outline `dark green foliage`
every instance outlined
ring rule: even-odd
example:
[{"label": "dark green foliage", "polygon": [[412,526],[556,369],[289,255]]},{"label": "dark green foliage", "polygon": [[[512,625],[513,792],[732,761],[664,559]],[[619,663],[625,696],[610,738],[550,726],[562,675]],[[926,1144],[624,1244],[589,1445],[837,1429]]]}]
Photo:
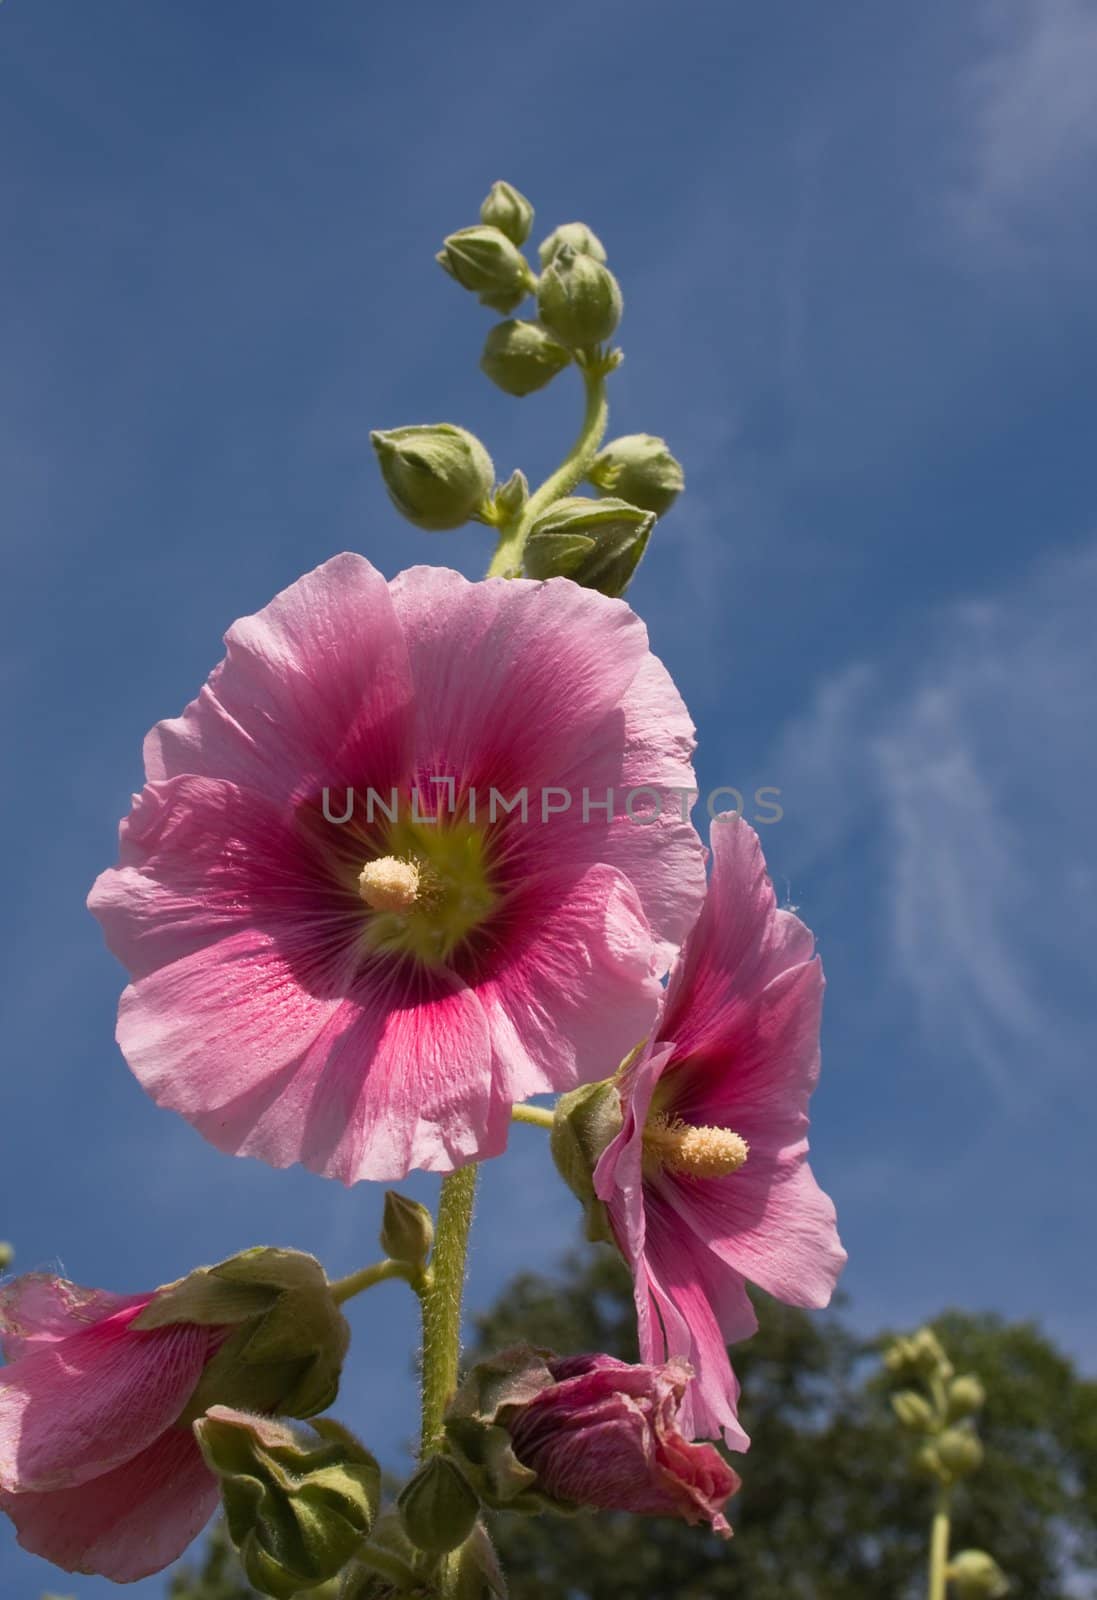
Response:
[{"label": "dark green foliage", "polygon": [[[891,1414],[879,1361],[880,1340],[863,1341],[833,1312],[811,1316],[759,1298],[760,1331],[734,1358],[743,1389],[742,1414],[753,1441],[750,1453],[738,1462],[745,1488],[731,1505],[737,1537],[729,1544],[675,1522],[603,1515],[530,1519],[496,1517],[493,1529],[514,1600],[892,1600],[922,1596],[931,1489],[908,1470],[908,1445]],[[993,1551],[1023,1600],[1064,1600],[1082,1573],[1097,1571],[1097,1385],[1082,1378],[1033,1326],[951,1312],[934,1322],[958,1370],[978,1372],[989,1396],[979,1427],[988,1451],[984,1469],[957,1494],[954,1549],[975,1546]],[[478,1354],[524,1337],[565,1351],[602,1350],[625,1359],[637,1359],[630,1286],[619,1263],[607,1251],[570,1258],[558,1280],[524,1275],[478,1323]]]}]

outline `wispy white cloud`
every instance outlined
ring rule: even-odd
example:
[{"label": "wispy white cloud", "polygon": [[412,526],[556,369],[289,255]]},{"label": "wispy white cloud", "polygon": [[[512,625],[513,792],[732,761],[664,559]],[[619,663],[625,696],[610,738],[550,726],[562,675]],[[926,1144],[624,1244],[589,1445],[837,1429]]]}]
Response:
[{"label": "wispy white cloud", "polygon": [[968,241],[1024,262],[1032,258],[1047,267],[1054,232],[1060,244],[1087,193],[1092,194],[1092,164],[1097,152],[1097,11],[1089,0],[996,0],[984,10],[985,49],[960,79],[961,114],[967,125],[965,172],[953,198],[956,219]]},{"label": "wispy white cloud", "polygon": [[1084,1071],[1094,1018],[1087,964],[1097,931],[1088,811],[1097,769],[1090,700],[1097,667],[1092,617],[1097,598],[1096,546],[1045,564],[1019,587],[976,604],[952,607],[889,663],[856,666],[821,685],[810,713],[789,728],[771,762],[790,793],[811,797],[811,807],[782,853],[783,867],[799,876],[856,840],[874,860],[861,887],[875,898],[886,945],[879,955],[890,983],[911,998],[925,1041],[942,1063],[977,1066],[1005,1111],[1022,1112],[1036,1096],[1065,1091]]}]

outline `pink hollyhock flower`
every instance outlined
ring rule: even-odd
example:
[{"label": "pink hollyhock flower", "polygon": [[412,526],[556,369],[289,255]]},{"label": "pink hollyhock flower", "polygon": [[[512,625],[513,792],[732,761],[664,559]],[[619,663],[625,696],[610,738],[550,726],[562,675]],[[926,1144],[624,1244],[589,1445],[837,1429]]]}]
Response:
[{"label": "pink hollyhock flower", "polygon": [[703,1521],[727,1537],[732,1533],[722,1508],[740,1486],[740,1480],[712,1445],[688,1443],[678,1425],[678,1415],[691,1374],[687,1365],[673,1361],[661,1366],[631,1365],[602,1354],[548,1360],[553,1385],[508,1415],[506,1424],[515,1458],[537,1475],[537,1487],[555,1499],[589,1507],[648,1515],[674,1515],[694,1524]]},{"label": "pink hollyhock flower", "polygon": [[80,1287],[50,1275],[25,1275],[0,1288],[0,1348],[8,1364],[0,1371],[0,1508],[12,1518],[24,1547],[68,1570],[99,1573],[121,1583],[145,1576],[172,1562],[208,1520],[218,1500],[217,1480],[205,1465],[189,1423],[213,1401],[240,1400],[256,1409],[309,1417],[328,1405],[336,1392],[350,1332],[319,1262],[299,1252],[257,1247],[148,1293],[126,1296]]},{"label": "pink hollyhock flower", "polygon": [[0,1370],[0,1508],[14,1521],[21,1546],[68,1571],[100,1574],[118,1582],[131,1582],[164,1568],[185,1549],[215,1511],[219,1491],[189,1427],[176,1426],[225,1330],[181,1323],[141,1333],[132,1325],[155,1296],[122,1296],[80,1287],[53,1277],[30,1275],[0,1289],[0,1346],[9,1365]]},{"label": "pink hollyhock flower", "polygon": [[846,1258],[837,1235],[834,1206],[818,1186],[807,1162],[808,1101],[818,1077],[823,974],[810,932],[794,914],[777,909],[757,835],[737,816],[723,816],[712,827],[712,878],[704,907],[671,977],[653,1044],[620,1077],[623,1126],[601,1156],[594,1174],[595,1193],[606,1203],[614,1237],[633,1270],[643,1360],[683,1357],[696,1371],[683,1414],[691,1436],[723,1436],[736,1449],[749,1443],[736,1418],[738,1392],[725,1345],[749,1336],[758,1325],[745,1287],[748,1280],[790,1305],[825,1307]]},{"label": "pink hollyhock flower", "polygon": [[[121,863],[96,882],[89,902],[134,981],[122,997],[117,1038],[132,1069],[156,1102],[181,1113],[219,1148],[284,1166],[296,1162],[343,1181],[398,1178],[414,1166],[442,1172],[504,1148],[512,1102],[591,1080],[650,1028],[659,997],[658,974],[689,926],[703,894],[702,852],[674,791],[689,790],[692,726],[669,676],[649,651],[645,629],[627,606],[562,580],[469,582],[450,570],[415,568],[388,585],[365,559],[345,553],[304,577],[226,635],[227,656],[183,716],[155,727],[144,746],[148,782],[121,828]],[[644,784],[665,796],[658,821],[643,824],[593,808]],[[491,805],[493,787],[515,810]],[[514,797],[528,793],[527,820]]]}]

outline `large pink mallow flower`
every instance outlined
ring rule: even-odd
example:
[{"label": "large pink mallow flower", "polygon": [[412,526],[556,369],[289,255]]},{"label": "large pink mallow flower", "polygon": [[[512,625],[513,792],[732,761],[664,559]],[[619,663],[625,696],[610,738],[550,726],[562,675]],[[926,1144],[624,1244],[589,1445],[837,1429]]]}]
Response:
[{"label": "large pink mallow flower", "polygon": [[687,1442],[677,1421],[691,1370],[679,1361],[657,1366],[630,1365],[602,1353],[550,1360],[548,1364],[554,1383],[508,1417],[506,1425],[517,1461],[537,1473],[537,1487],[558,1500],[599,1509],[681,1517],[689,1523],[706,1522],[725,1537],[732,1532],[722,1509],[741,1484],[737,1475],[711,1445]]},{"label": "large pink mallow flower", "polygon": [[808,1101],[818,1077],[823,974],[810,931],[794,914],[777,909],[757,835],[740,817],[720,816],[711,827],[712,875],[704,908],[673,971],[653,1042],[619,1079],[624,1126],[603,1153],[594,1173],[595,1193],[606,1203],[614,1237],[633,1270],[642,1359],[685,1358],[696,1371],[683,1414],[687,1432],[696,1437],[723,1437],[735,1449],[749,1443],[736,1417],[738,1389],[727,1355],[727,1344],[750,1336],[758,1324],[745,1287],[748,1280],[793,1306],[826,1306],[846,1257],[839,1241],[833,1204],[817,1185],[807,1161]]},{"label": "large pink mallow flower", "polygon": [[142,1332],[132,1326],[154,1296],[122,1296],[32,1274],[0,1289],[0,1347],[8,1364],[0,1372],[0,1507],[14,1522],[21,1546],[68,1571],[99,1574],[118,1582],[133,1581],[162,1569],[176,1558],[200,1531],[218,1505],[218,1483],[203,1459],[190,1427],[176,1425],[226,1330],[182,1323]]},{"label": "large pink mallow flower", "polygon": [[364,558],[344,553],[307,575],[226,634],[227,655],[181,718],[158,724],[145,741],[147,784],[121,828],[121,864],[98,879],[89,902],[133,981],[122,997],[117,1038],[132,1069],[156,1102],[181,1113],[219,1148],[284,1166],[296,1162],[345,1182],[399,1177],[412,1167],[444,1171],[503,1149],[513,1102],[592,1080],[651,1028],[664,971],[703,897],[703,851],[686,817],[694,733],[681,699],[628,606],[562,580],[467,582],[453,571],[417,567],[388,584]]}]

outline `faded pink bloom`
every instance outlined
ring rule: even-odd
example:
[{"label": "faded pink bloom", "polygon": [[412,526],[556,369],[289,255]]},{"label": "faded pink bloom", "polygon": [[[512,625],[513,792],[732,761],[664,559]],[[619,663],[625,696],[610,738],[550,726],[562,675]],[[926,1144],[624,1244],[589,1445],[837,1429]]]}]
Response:
[{"label": "faded pink bloom", "polygon": [[[219,1148],[285,1166],[295,1162],[343,1181],[400,1177],[414,1166],[442,1172],[503,1149],[512,1102],[591,1080],[652,1026],[659,976],[696,913],[704,887],[701,848],[672,791],[690,788],[692,728],[679,696],[629,607],[562,580],[469,582],[452,571],[417,567],[388,584],[363,558],[344,553],[308,574],[226,635],[227,656],[183,716],[155,727],[144,746],[148,781],[121,830],[121,865],[99,877],[89,902],[134,981],[122,997],[117,1038],[132,1069],[156,1102],[181,1113]],[[647,826],[581,806],[643,784],[667,794],[660,820]],[[492,787],[508,800],[528,789],[530,814],[488,811]],[[399,793],[398,822],[364,815],[370,788],[387,804]],[[357,808],[343,827],[323,818],[323,789],[335,817],[353,787]]]},{"label": "faded pink bloom", "polygon": [[728,815],[712,824],[712,882],[700,917],[673,971],[654,1041],[620,1081],[624,1126],[600,1158],[594,1177],[596,1193],[606,1202],[615,1238],[634,1273],[641,1353],[645,1362],[681,1356],[696,1370],[683,1412],[688,1434],[724,1438],[737,1449],[748,1443],[736,1417],[738,1390],[725,1347],[756,1329],[747,1280],[793,1306],[826,1306],[846,1257],[838,1238],[833,1204],[817,1185],[807,1162],[808,1101],[818,1077],[823,974],[810,932],[795,915],[778,909],[756,833],[738,817]]},{"label": "faded pink bloom", "polygon": [[8,1364],[0,1370],[0,1507],[14,1522],[21,1546],[70,1572],[98,1573],[117,1582],[133,1581],[162,1569],[180,1554],[208,1521],[218,1502],[218,1482],[206,1466],[190,1427],[177,1426],[208,1361],[224,1338],[222,1329],[180,1323],[143,1333],[131,1325],[155,1296],[121,1296],[78,1286],[47,1275],[27,1275],[0,1288],[0,1347]]},{"label": "faded pink bloom", "polygon": [[537,1474],[537,1487],[553,1498],[599,1509],[681,1517],[689,1523],[708,1522],[714,1530],[730,1537],[731,1529],[723,1513],[724,1504],[740,1485],[739,1478],[712,1445],[688,1443],[678,1425],[679,1410],[691,1375],[687,1365],[675,1361],[659,1366],[630,1365],[602,1353],[549,1360],[548,1366],[555,1383],[509,1415],[506,1424],[516,1459]]}]

